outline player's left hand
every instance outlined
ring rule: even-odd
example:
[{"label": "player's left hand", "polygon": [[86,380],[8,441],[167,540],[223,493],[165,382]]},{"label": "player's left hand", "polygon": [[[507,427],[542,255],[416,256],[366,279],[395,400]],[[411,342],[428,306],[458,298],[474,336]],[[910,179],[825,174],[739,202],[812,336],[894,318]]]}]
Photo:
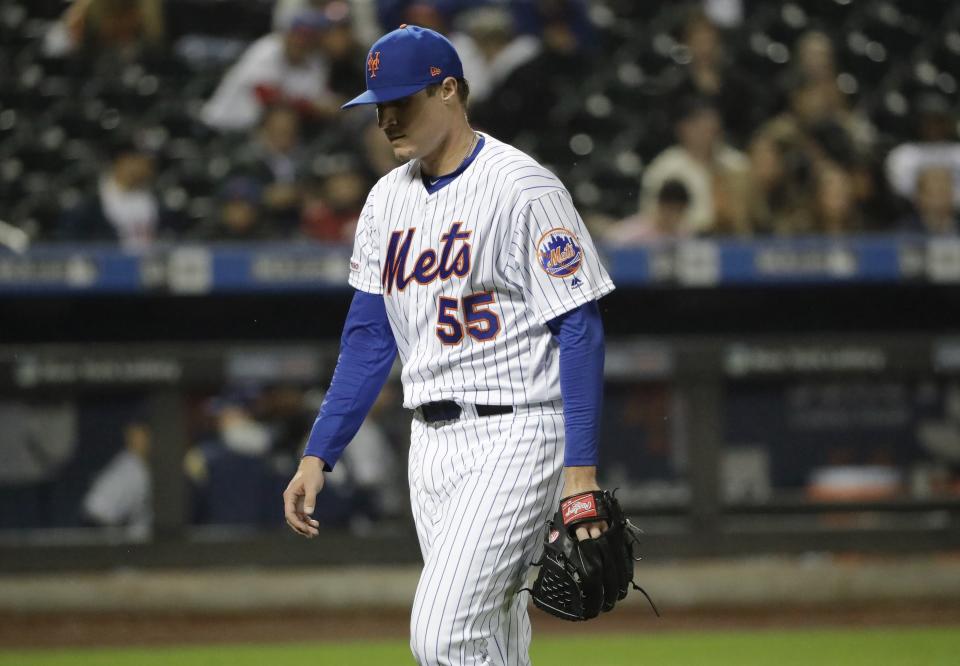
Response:
[{"label": "player's left hand", "polygon": [[[570,497],[583,493],[600,490],[596,477],[596,466],[573,466],[564,468],[564,486],[562,497]],[[578,525],[575,532],[578,541],[583,541],[589,539],[596,539],[608,529],[607,521],[586,522]]]},{"label": "player's left hand", "polygon": [[[613,609],[617,602],[625,598],[630,586],[642,590],[633,582],[634,560],[633,544],[637,541],[637,529],[627,521],[617,500],[611,493],[594,490],[565,495],[548,529],[538,575],[531,589],[532,600],[538,608],[565,620],[586,620]],[[588,526],[588,536],[598,524],[604,526],[599,536],[583,538],[575,535],[579,528]]]}]

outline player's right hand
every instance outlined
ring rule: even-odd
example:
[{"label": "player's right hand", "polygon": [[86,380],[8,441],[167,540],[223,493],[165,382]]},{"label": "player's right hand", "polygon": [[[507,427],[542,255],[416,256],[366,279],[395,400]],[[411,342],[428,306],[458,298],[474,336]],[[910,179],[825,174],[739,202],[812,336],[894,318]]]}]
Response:
[{"label": "player's right hand", "polygon": [[294,532],[308,538],[313,538],[319,534],[319,522],[311,517],[315,507],[317,495],[323,487],[324,481],[324,461],[314,456],[304,456],[301,460],[298,470],[291,480],[283,494],[285,517],[287,523]]}]

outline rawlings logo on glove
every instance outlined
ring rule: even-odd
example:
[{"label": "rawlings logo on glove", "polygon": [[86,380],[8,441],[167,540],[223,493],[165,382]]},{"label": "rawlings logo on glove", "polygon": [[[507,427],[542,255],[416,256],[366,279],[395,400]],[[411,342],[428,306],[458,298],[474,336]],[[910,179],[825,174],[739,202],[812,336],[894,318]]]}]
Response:
[{"label": "rawlings logo on glove", "polygon": [[[590,619],[613,609],[617,601],[624,599],[630,586],[642,592],[658,616],[659,612],[647,593],[633,582],[634,562],[639,559],[634,556],[633,546],[637,541],[638,529],[625,519],[619,503],[612,494],[598,490],[562,499],[554,519],[550,522],[538,575],[531,591],[534,604],[539,608],[560,618],[573,621]],[[575,535],[576,525],[597,520],[607,521],[608,528],[600,537],[578,541]]]},{"label": "rawlings logo on glove", "polygon": [[586,493],[562,501],[560,506],[564,525],[569,526],[573,520],[581,520],[587,518],[597,517],[597,511],[596,504],[594,500],[593,493]]}]

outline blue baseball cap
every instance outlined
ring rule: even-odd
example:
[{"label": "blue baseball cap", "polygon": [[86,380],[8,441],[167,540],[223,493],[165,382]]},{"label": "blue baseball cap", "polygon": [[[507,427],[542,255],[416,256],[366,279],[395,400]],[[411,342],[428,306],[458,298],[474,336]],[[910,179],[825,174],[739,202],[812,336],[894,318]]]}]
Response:
[{"label": "blue baseball cap", "polygon": [[435,31],[417,26],[404,24],[399,28],[381,37],[371,48],[366,60],[366,91],[343,105],[344,109],[358,105],[390,102],[413,94],[432,84],[441,82],[447,77],[463,78],[463,71],[461,61],[454,47],[448,39]]}]

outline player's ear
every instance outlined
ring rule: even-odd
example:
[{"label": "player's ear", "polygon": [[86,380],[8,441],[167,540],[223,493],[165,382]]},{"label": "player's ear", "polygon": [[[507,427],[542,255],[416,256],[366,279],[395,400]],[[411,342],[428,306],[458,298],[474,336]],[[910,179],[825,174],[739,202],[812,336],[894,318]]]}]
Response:
[{"label": "player's ear", "polygon": [[457,91],[458,85],[457,80],[453,77],[446,77],[441,84],[441,99],[446,106],[452,103],[457,96]]}]

